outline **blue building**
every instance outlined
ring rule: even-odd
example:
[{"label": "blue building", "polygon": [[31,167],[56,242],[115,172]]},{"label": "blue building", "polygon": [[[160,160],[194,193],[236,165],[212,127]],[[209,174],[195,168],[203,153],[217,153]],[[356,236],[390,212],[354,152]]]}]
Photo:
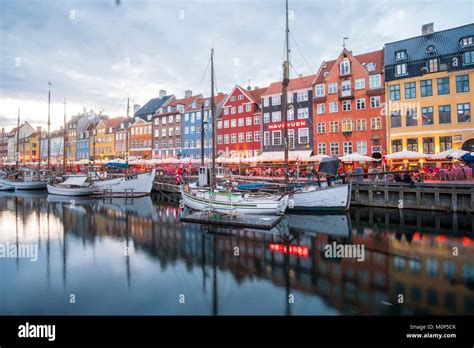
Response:
[{"label": "blue building", "polygon": [[[201,159],[201,132],[204,127],[204,150],[205,158],[210,158],[212,153],[212,121],[210,118],[210,98],[205,98],[203,99],[197,99],[186,107],[183,119],[182,120],[182,148],[181,153],[184,158],[188,157],[197,159]],[[225,96],[222,92],[215,97],[216,115],[220,114]],[[203,110],[204,115],[201,114]]]},{"label": "blue building", "polygon": [[90,138],[92,135],[94,130],[95,124],[95,122],[91,123],[89,123],[87,127],[81,132],[79,133],[77,138],[76,141],[76,157],[78,161],[85,160],[83,159],[89,160],[90,158]]}]

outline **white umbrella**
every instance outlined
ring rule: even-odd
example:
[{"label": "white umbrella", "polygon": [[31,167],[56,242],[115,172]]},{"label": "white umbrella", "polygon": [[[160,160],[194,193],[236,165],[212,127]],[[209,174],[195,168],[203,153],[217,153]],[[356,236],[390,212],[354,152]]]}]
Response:
[{"label": "white umbrella", "polygon": [[323,159],[327,158],[331,158],[332,157],[327,155],[321,154],[317,154],[319,155],[314,155],[310,157],[309,158],[310,162],[311,161],[321,162]]},{"label": "white umbrella", "polygon": [[340,160],[343,162],[371,162],[375,160],[371,157],[363,155],[359,153],[355,152],[355,153],[350,154],[340,157]]},{"label": "white umbrella", "polygon": [[411,151],[405,150],[406,151],[402,151],[386,155],[385,158],[389,160],[400,159],[421,159],[426,158],[429,156],[428,155],[418,152]]},{"label": "white umbrella", "polygon": [[459,149],[450,149],[445,151],[429,156],[431,157],[429,158],[436,159],[445,159],[449,157],[449,158],[458,159],[465,154],[469,152]]}]

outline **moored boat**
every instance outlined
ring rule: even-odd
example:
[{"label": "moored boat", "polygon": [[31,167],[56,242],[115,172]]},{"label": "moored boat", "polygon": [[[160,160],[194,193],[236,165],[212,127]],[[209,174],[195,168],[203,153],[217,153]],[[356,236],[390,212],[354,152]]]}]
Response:
[{"label": "moored boat", "polygon": [[96,187],[92,185],[88,181],[88,177],[84,175],[78,175],[74,176],[70,176],[63,182],[56,184],[47,184],[48,193],[50,194],[68,196],[85,196],[92,195],[96,191]]},{"label": "moored boat", "polygon": [[3,179],[0,179],[0,186],[7,188],[12,188],[16,190],[33,190],[46,189],[47,185],[47,181],[45,180],[43,175],[38,171],[34,169],[25,168],[21,168],[19,171]]},{"label": "moored boat", "polygon": [[116,178],[101,180],[94,181],[95,191],[101,193],[109,191],[113,194],[150,194],[153,187],[153,183],[155,176],[156,170],[154,169],[149,172],[126,175]]},{"label": "moored boat", "polygon": [[290,196],[289,207],[290,210],[303,210],[326,211],[344,211],[348,210],[350,205],[351,189],[350,184],[339,184],[335,186],[318,187],[320,186],[314,185],[306,186],[296,191]]}]

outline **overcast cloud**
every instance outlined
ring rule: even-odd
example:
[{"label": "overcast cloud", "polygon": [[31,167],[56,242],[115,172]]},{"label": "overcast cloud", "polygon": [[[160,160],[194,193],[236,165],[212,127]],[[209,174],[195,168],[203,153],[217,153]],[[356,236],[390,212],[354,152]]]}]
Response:
[{"label": "overcast cloud", "polygon": [[[227,92],[236,84],[247,86],[249,78],[252,86],[262,87],[281,78],[284,36],[284,0],[121,0],[118,6],[115,0],[80,0],[46,1],[34,0],[0,0],[0,126],[8,129],[16,124],[17,107],[21,108],[22,119],[44,127],[47,117],[47,103],[48,81],[52,81],[52,128],[58,128],[62,121],[63,99],[68,98],[68,115],[76,114],[85,106],[112,116],[125,115],[126,97],[130,97],[133,103],[143,104],[163,89],[182,98],[185,89],[209,95],[209,75],[201,82],[212,46],[215,50],[215,67],[218,91]],[[291,39],[293,75],[315,73],[323,59],[334,59],[342,48],[342,36],[349,36],[347,47],[356,54],[381,49],[384,43],[419,35],[423,23],[435,22],[435,31],[474,22],[474,0],[428,1],[335,0],[331,1],[305,0],[290,0],[290,30],[304,58]]]}]

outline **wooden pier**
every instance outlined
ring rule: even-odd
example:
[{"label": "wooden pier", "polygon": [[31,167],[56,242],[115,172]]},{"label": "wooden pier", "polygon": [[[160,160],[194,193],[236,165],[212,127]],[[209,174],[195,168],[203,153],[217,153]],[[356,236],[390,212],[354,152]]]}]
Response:
[{"label": "wooden pier", "polygon": [[415,209],[454,212],[461,212],[470,213],[474,212],[474,186],[472,182],[462,183],[445,182],[427,183],[415,183],[411,184],[391,182],[376,182],[352,181],[352,195],[351,204],[361,206],[406,209]]},{"label": "wooden pier", "polygon": [[234,216],[208,212],[193,212],[191,213],[183,214],[180,219],[183,222],[217,225],[229,226],[246,228],[263,229],[268,230],[272,228],[280,222],[283,216],[245,215],[238,215]]}]

